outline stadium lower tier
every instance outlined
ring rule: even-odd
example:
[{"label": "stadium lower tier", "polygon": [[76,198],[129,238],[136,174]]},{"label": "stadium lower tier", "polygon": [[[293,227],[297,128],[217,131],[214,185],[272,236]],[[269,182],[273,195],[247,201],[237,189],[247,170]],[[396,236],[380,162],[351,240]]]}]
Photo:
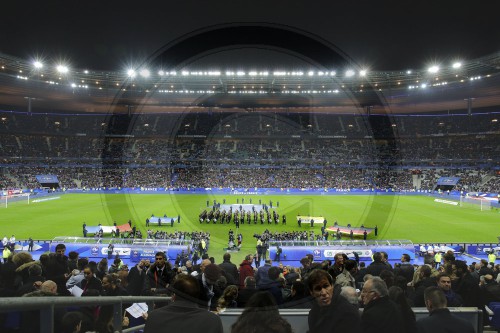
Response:
[{"label": "stadium lower tier", "polygon": [[[368,242],[361,241],[353,241],[327,242],[324,246],[317,242],[296,242],[292,241],[272,242],[266,257],[286,265],[301,267],[300,260],[308,254],[312,254],[316,263],[325,260],[333,260],[336,253],[344,253],[349,257],[354,259],[354,251],[358,254],[360,261],[371,262],[373,253],[383,251],[388,253],[390,264],[399,263],[402,254],[409,254],[414,264],[423,264],[423,254],[420,249],[428,244],[414,244],[408,241],[386,241]],[[155,253],[159,251],[165,252],[169,260],[173,265],[178,254],[187,253],[193,248],[193,243],[189,241],[148,240],[118,240],[111,238],[104,238],[97,242],[92,238],[70,237],[62,237],[51,240],[38,240],[34,243],[32,254],[34,259],[38,259],[40,255],[49,251],[54,252],[56,245],[63,242],[66,246],[66,252],[75,251],[79,253],[80,257],[85,257],[97,262],[104,258],[109,258],[108,247],[110,243],[114,245],[112,256],[114,258],[117,254],[127,265],[134,265],[142,259],[148,259],[154,261]],[[488,259],[488,253],[492,250],[498,254],[500,250],[499,244],[455,244],[440,244],[440,250],[451,250],[458,256],[469,263],[476,262],[482,259]],[[29,245],[27,239],[16,242],[15,251],[28,251]],[[280,256],[275,255],[278,244],[282,251]]]}]

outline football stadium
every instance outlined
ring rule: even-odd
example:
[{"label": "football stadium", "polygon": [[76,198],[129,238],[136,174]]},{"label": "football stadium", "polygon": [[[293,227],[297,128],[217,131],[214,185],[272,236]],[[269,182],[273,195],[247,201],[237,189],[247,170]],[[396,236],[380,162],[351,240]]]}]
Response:
[{"label": "football stadium", "polygon": [[[120,70],[70,66],[68,62],[0,53],[0,233],[3,262],[0,268],[0,332],[151,332],[177,328],[193,332],[201,328],[197,316],[214,332],[249,332],[248,322],[258,322],[252,332],[326,332],[343,327],[346,332],[442,332],[424,328],[444,310],[466,333],[500,329],[500,265],[496,258],[500,250],[500,53],[495,53],[413,69],[379,70],[362,66],[333,44],[306,31],[279,24],[247,23],[210,26],[177,38],[139,62]],[[241,44],[263,57],[270,67],[258,64],[234,65],[219,53],[242,54]],[[182,302],[195,304],[201,310],[179,320]],[[389,316],[374,320],[374,310]]]}]

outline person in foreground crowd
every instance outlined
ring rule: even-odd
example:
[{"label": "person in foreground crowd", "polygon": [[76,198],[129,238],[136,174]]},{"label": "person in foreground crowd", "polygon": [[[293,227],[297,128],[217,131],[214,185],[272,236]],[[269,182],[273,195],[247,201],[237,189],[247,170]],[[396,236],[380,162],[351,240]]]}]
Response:
[{"label": "person in foreground crowd", "polygon": [[414,313],[406,297],[404,291],[400,287],[396,286],[391,286],[393,287],[388,288],[388,294],[389,298],[397,304],[401,312],[403,318],[404,330],[403,332],[408,333],[416,333],[417,331],[416,322],[416,318]]},{"label": "person in foreground crowd", "polygon": [[325,271],[320,269],[315,269],[310,274],[307,282],[311,295],[315,298],[316,302],[314,302],[308,316],[309,333],[339,332],[344,333],[356,333],[361,332],[359,312],[355,307],[348,302],[345,298],[340,295],[341,290],[340,286],[334,287],[333,277]]},{"label": "person in foreground crowd", "polygon": [[428,287],[424,293],[425,302],[426,306],[429,311],[429,316],[418,320],[417,323],[418,333],[444,333],[448,332],[459,333],[471,333],[475,332],[473,325],[467,321],[451,314],[447,307],[447,301],[444,293],[439,287]]},{"label": "person in foreground crowd", "polygon": [[248,302],[247,305],[242,313],[231,327],[231,333],[292,333],[293,331],[289,322],[280,315],[277,304],[274,297],[269,292],[261,291],[253,295]]},{"label": "person in foreground crowd", "polygon": [[364,333],[378,333],[382,332],[387,333],[400,333],[405,331],[402,315],[398,305],[388,298],[388,289],[385,282],[379,277],[375,276],[366,281],[361,292],[361,298],[364,308],[361,320],[361,325]]},{"label": "person in foreground crowd", "polygon": [[199,302],[198,297],[200,293],[200,288],[197,279],[191,275],[180,274],[175,279],[169,289],[173,292],[172,303],[164,307],[151,311],[146,322],[144,333],[167,332],[192,332],[215,333],[223,333],[223,328],[221,320],[217,315],[198,306]]},{"label": "person in foreground crowd", "polygon": [[171,282],[173,275],[172,268],[170,262],[166,258],[165,252],[157,252],[155,256],[155,261],[146,272],[146,276],[144,279],[144,284],[143,291],[145,295],[166,294],[168,286]]}]

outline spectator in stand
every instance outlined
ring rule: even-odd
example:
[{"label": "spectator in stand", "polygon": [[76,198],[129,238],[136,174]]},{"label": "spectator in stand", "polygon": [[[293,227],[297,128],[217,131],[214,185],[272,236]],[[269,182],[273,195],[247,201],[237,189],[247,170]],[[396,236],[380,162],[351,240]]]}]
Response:
[{"label": "spectator in stand", "polygon": [[146,277],[144,279],[143,293],[146,295],[152,295],[156,294],[158,295],[167,293],[167,289],[173,278],[174,274],[170,262],[166,258],[165,253],[160,251],[156,253],[155,257],[155,261],[149,268],[146,273]]},{"label": "spectator in stand", "polygon": [[254,277],[252,276],[247,276],[244,281],[244,288],[239,290],[238,296],[236,301],[239,308],[245,308],[248,301],[254,294],[258,292],[258,290],[256,287],[256,282]]},{"label": "spectator in stand", "polygon": [[90,265],[86,265],[83,270],[84,278],[80,283],[78,286],[84,291],[82,292],[84,292],[89,289],[97,290],[101,296],[103,294],[102,281],[96,277]]},{"label": "spectator in stand", "polygon": [[272,263],[270,259],[266,259],[264,265],[258,268],[256,273],[255,274],[256,281],[258,289],[265,289],[270,285],[272,281],[270,279],[268,274],[269,270],[272,266]]},{"label": "spectator in stand", "polygon": [[412,264],[411,263],[411,257],[407,254],[406,253],[402,255],[400,265],[394,269],[394,272],[395,276],[400,276],[404,277],[407,283],[412,281],[414,273],[414,268]]},{"label": "spectator in stand", "polygon": [[235,308],[237,307],[238,287],[234,285],[230,285],[225,288],[225,289],[220,297],[217,302],[217,312],[221,312],[225,311],[226,308]]},{"label": "spectator in stand", "polygon": [[71,276],[66,283],[66,288],[69,289],[78,284],[84,279],[84,267],[88,265],[88,259],[86,258],[79,258],[77,264],[77,269],[72,270],[71,275]]},{"label": "spectator in stand", "polygon": [[311,273],[307,281],[309,291],[316,301],[313,304],[308,317],[309,333],[339,332],[345,333],[356,332],[361,332],[359,311],[347,301],[344,297],[340,296],[341,287],[334,288],[333,278],[326,271],[319,269],[314,269]]},{"label": "spectator in stand", "polygon": [[462,333],[471,333],[475,332],[474,326],[469,322],[461,318],[452,315],[447,308],[447,303],[446,298],[442,290],[437,287],[430,287],[426,289],[424,294],[426,307],[429,311],[429,316],[418,320],[417,323],[418,333],[443,333],[447,332]]},{"label": "spectator in stand", "polygon": [[417,333],[416,318],[414,313],[406,297],[404,292],[400,287],[393,286],[388,289],[388,294],[390,299],[398,305],[400,310],[403,317],[404,330],[403,333]]},{"label": "spectator in stand", "polygon": [[373,262],[365,269],[363,273],[365,274],[369,274],[373,276],[379,276],[382,271],[387,270],[392,270],[392,267],[388,265],[382,261],[383,258],[381,253],[376,251],[373,255]]},{"label": "spectator in stand", "polygon": [[278,333],[292,333],[293,331],[290,323],[280,316],[277,304],[276,305],[275,300],[268,292],[258,292],[249,300],[242,314],[238,317],[236,321],[231,327],[231,333],[248,333],[255,332]]},{"label": "spectator in stand", "polygon": [[254,277],[254,270],[252,266],[253,259],[253,255],[249,254],[245,258],[240,265],[239,270],[239,274],[240,288],[244,288],[244,284],[245,278],[249,276]]},{"label": "spectator in stand", "polygon": [[150,265],[148,260],[143,259],[136,265],[131,268],[129,272],[128,279],[127,292],[133,296],[140,296],[143,290],[144,280],[146,276],[146,272]]},{"label": "spectator in stand", "polygon": [[218,266],[222,269],[223,274],[226,278],[228,284],[231,285],[239,285],[239,277],[238,270],[236,266],[236,265],[231,262],[231,257],[230,253],[225,253],[223,256],[223,262]]},{"label": "spectator in stand", "polygon": [[217,284],[217,280],[218,281],[222,275],[221,270],[216,264],[211,263],[202,268],[202,274],[200,274],[196,277],[198,281],[200,291],[198,297],[201,301],[201,306],[206,307],[211,310],[215,312],[217,305],[217,300],[221,295],[224,289],[221,290]]},{"label": "spectator in stand", "polygon": [[340,285],[341,287],[345,286],[349,286],[355,288],[356,288],[356,282],[355,277],[358,271],[357,265],[356,261],[352,260],[346,260],[341,273],[336,276],[335,283],[336,285]]},{"label": "spectator in stand", "polygon": [[66,281],[71,277],[71,273],[69,269],[68,261],[68,257],[65,256],[66,246],[63,244],[57,244],[55,248],[55,253],[51,253],[48,260],[45,274],[47,279],[55,282],[58,287],[57,291],[60,296],[66,296],[70,294],[66,288]]},{"label": "spectator in stand", "polygon": [[283,285],[279,278],[280,274],[279,268],[275,266],[271,266],[267,271],[268,279],[269,282],[261,284],[258,288],[263,291],[268,291],[275,299],[277,304],[280,305],[284,303],[282,288],[283,290]]},{"label": "spectator in stand", "polygon": [[442,290],[447,300],[447,304],[448,304],[453,307],[458,307],[463,306],[463,300],[461,296],[454,291],[452,289],[452,282],[450,276],[445,273],[441,273],[436,278],[437,282],[437,286]]},{"label": "spectator in stand", "polygon": [[398,305],[391,300],[388,295],[388,290],[384,281],[379,276],[375,276],[365,282],[361,294],[361,298],[364,308],[361,320],[363,333],[377,333],[381,332],[388,333],[399,333],[405,331],[404,320]]}]

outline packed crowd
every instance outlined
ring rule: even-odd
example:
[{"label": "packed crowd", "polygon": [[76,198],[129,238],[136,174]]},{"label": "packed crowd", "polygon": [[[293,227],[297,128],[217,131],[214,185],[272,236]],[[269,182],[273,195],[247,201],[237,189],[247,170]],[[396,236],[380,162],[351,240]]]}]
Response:
[{"label": "packed crowd", "polygon": [[359,189],[390,189],[394,191],[433,191],[439,177],[460,177],[454,190],[471,192],[486,190],[491,193],[500,193],[500,178],[478,169],[448,169],[444,168],[426,169],[418,169],[417,176],[412,169],[396,170],[350,167],[298,168],[256,168],[252,169],[235,166],[231,168],[199,167],[195,168],[162,168],[156,167],[126,168],[104,168],[37,167],[19,166],[5,168],[0,176],[0,185],[5,189],[26,188],[33,189],[41,187],[35,176],[41,174],[53,174],[58,176],[60,188],[70,189],[77,188],[86,189],[131,187],[136,188],[160,188],[173,189],[214,188],[301,188],[314,189],[335,188],[340,190]]},{"label": "packed crowd", "polygon": [[[138,128],[130,135],[101,135],[112,134],[113,122],[99,115],[84,117],[68,115],[15,115],[0,124],[0,139],[0,188],[35,188],[40,185],[33,176],[40,174],[57,174],[62,188],[137,187],[165,187],[179,188],[214,187],[343,188],[374,188],[404,190],[432,190],[437,176],[446,175],[462,177],[457,189],[466,191],[487,190],[491,192],[500,191],[497,177],[491,177],[498,166],[498,125],[494,114],[448,115],[394,117],[389,132],[375,133],[364,125],[366,119],[357,115],[292,114],[219,114],[197,113],[185,115],[181,120],[177,115],[140,115],[136,121]],[[172,121],[180,123],[179,132],[173,136],[162,135],[157,129],[172,127]],[[411,169],[421,169],[422,180],[417,183],[412,176]]]},{"label": "packed crowd", "polygon": [[[58,244],[54,253],[44,254],[35,262],[29,252],[12,253],[0,267],[0,297],[29,297],[74,296],[77,289],[85,296],[166,295],[173,299],[157,306],[142,314],[146,324],[145,332],[154,332],[160,324],[167,327],[178,321],[166,315],[189,302],[199,305],[189,318],[194,322],[200,317],[207,317],[203,324],[208,331],[222,333],[222,327],[216,315],[230,308],[245,308],[232,327],[232,333],[247,332],[243,328],[252,310],[267,314],[252,324],[267,332],[274,319],[281,325],[272,332],[292,332],[290,325],[278,315],[277,308],[309,310],[309,331],[313,333],[330,331],[342,328],[342,332],[435,332],[437,325],[456,325],[452,332],[475,332],[471,323],[451,316],[446,306],[471,306],[484,310],[489,302],[500,301],[500,265],[495,265],[496,257],[469,266],[450,251],[442,255],[425,254],[425,265],[413,265],[409,255],[403,254],[399,263],[391,265],[386,252],[375,252],[371,264],[350,259],[345,254],[337,253],[332,261],[314,262],[312,254],[300,259],[300,267],[282,265],[277,254],[276,262],[263,256],[249,254],[239,265],[232,263],[230,254],[226,253],[219,264],[206,253],[201,253],[201,258],[197,257],[198,252],[180,253],[172,264],[163,252],[156,253],[154,262],[142,260],[132,267],[127,267],[117,255],[110,266],[108,259],[102,259],[99,263],[80,258],[75,251],[65,255],[65,245]],[[54,320],[57,332],[75,332],[73,325],[80,324],[80,332],[110,332],[113,328],[112,312],[105,306],[92,305],[69,310],[57,309]],[[19,332],[32,332],[38,324],[32,312],[22,312]],[[411,307],[428,307],[432,319],[416,320]],[[131,319],[126,312],[121,326],[128,327]],[[484,324],[488,323],[488,315],[485,311]],[[451,320],[441,323],[443,315]],[[357,311],[363,307],[362,315]],[[74,316],[78,321],[69,320]]]}]

